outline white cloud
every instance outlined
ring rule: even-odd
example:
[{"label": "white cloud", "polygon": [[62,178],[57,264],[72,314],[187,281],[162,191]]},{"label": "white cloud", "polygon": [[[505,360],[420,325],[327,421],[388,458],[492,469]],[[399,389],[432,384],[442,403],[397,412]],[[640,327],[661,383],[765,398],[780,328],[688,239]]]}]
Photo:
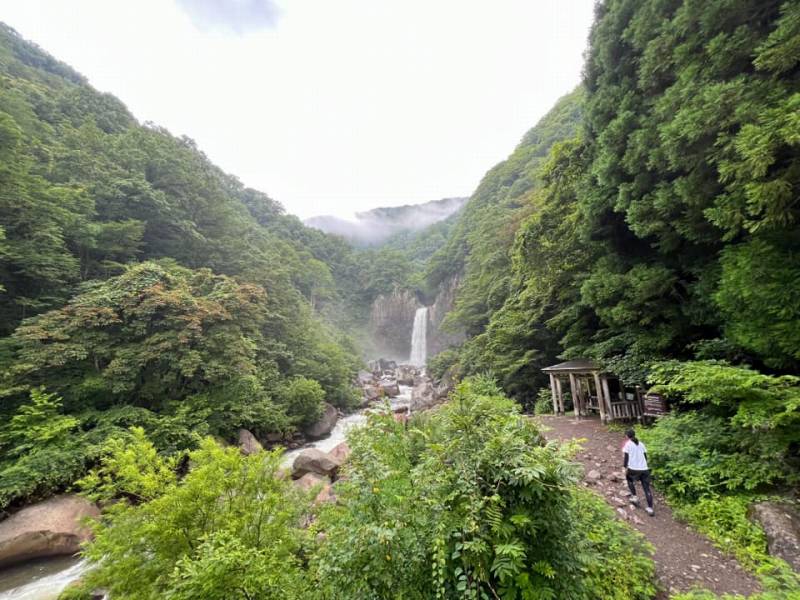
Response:
[{"label": "white cloud", "polygon": [[279,9],[272,0],[176,0],[179,6],[189,15],[196,26],[205,31],[225,31],[240,34],[275,26],[280,15]]},{"label": "white cloud", "polygon": [[593,0],[534,1],[530,0],[278,0],[281,16],[276,25],[231,36],[231,26],[199,29],[191,17],[175,3],[153,0],[130,2],[101,0],[19,0],[0,3],[0,18],[87,76],[94,86],[119,96],[139,119],[152,121],[195,139],[212,160],[250,186],[263,190],[302,217],[326,213],[345,216],[377,206],[406,204],[470,194],[486,170],[509,154],[521,137],[553,104],[579,82],[583,52],[593,12]]}]

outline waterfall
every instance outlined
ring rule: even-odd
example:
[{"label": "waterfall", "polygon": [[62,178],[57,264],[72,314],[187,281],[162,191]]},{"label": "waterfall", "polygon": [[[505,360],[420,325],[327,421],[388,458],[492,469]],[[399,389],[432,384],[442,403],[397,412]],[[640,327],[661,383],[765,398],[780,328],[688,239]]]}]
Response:
[{"label": "waterfall", "polygon": [[409,361],[411,365],[423,367],[426,363],[427,357],[427,334],[428,308],[423,307],[416,310],[413,326],[411,345],[411,353]]}]

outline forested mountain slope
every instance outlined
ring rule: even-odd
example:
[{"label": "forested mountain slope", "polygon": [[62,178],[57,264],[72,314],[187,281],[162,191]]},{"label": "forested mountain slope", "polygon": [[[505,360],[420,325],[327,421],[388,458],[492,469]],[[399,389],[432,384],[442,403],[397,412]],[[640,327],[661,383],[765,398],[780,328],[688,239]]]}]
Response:
[{"label": "forested mountain slope", "polygon": [[[481,188],[464,211],[463,223],[428,267],[433,285],[452,269],[462,269],[466,278],[451,319],[466,326],[470,335],[482,337],[471,369],[496,368],[513,380],[521,363],[534,358],[516,350],[519,362],[511,366],[501,354],[520,346],[569,357],[588,356],[601,359],[632,378],[644,378],[643,364],[665,357],[744,360],[760,367],[796,372],[800,363],[799,263],[797,118],[800,87],[797,75],[795,5],[790,3],[737,2],[704,7],[686,2],[606,2],[599,7],[586,67],[583,125],[578,135],[557,146],[537,174],[545,183],[525,201],[528,217],[519,229],[504,216],[489,215],[484,230],[517,233],[514,249],[478,232]],[[539,327],[544,338],[528,339],[514,337],[522,330]],[[497,168],[488,174],[482,188],[495,181]]]},{"label": "forested mountain slope", "polygon": [[[443,352],[432,363],[433,372],[460,375],[489,371],[522,402],[547,410],[550,395],[540,368],[564,358],[590,357],[628,382],[665,394],[675,411],[644,433],[660,484],[687,518],[727,548],[772,573],[783,572],[766,558],[763,534],[747,520],[747,506],[769,494],[783,494],[800,480],[800,221],[800,2],[741,0],[725,2],[610,0],[598,4],[584,72],[583,98],[571,98],[582,125],[565,132],[533,169],[535,184],[515,212],[483,208],[477,191],[450,239],[428,264],[428,281],[434,285],[455,271],[464,277],[449,322],[466,327],[470,337],[462,347]],[[488,173],[482,187],[498,178],[505,164]],[[515,166],[511,182],[523,171]]]},{"label": "forested mountain slope", "polygon": [[[483,368],[482,357],[474,352],[483,338],[482,334],[491,317],[506,301],[511,283],[511,251],[519,225],[536,209],[536,194],[542,185],[541,170],[554,144],[574,136],[580,123],[582,109],[583,91],[579,88],[561,99],[524,137],[509,158],[497,165],[487,173],[454,224],[447,240],[431,258],[424,269],[423,287],[430,296],[444,284],[455,279],[460,282],[454,306],[442,325],[453,331],[464,331],[471,338],[459,353],[459,372],[480,372]],[[438,364],[448,364],[456,358],[452,351],[439,358]]]},{"label": "forested mountain slope", "polygon": [[358,362],[354,348],[335,328],[322,322],[350,318],[341,308],[370,303],[360,295],[359,275],[369,275],[345,241],[306,227],[266,195],[248,188],[213,165],[189,138],[177,138],[153,124],[139,124],[115,97],[95,91],[80,75],[2,25],[0,32],[0,331],[0,493],[0,504],[60,487],[78,475],[108,435],[119,428],[143,424],[162,450],[190,447],[206,432],[229,437],[242,425],[261,433],[289,430],[317,417],[323,398],[342,407],[352,400],[351,380]]}]

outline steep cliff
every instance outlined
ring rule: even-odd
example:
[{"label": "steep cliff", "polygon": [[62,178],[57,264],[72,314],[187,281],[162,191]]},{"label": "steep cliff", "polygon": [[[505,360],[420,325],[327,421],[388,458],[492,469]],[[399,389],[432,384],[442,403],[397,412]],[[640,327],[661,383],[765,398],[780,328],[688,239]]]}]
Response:
[{"label": "steep cliff", "polygon": [[372,305],[370,316],[369,330],[375,350],[380,356],[406,362],[409,357],[413,323],[416,310],[421,305],[412,291],[396,289],[392,294],[381,295],[376,298]]}]

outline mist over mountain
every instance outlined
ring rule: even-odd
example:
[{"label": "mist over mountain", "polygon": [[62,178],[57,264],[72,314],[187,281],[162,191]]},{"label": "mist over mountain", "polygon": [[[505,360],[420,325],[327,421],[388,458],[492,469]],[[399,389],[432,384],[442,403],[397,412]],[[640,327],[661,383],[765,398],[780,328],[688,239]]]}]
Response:
[{"label": "mist over mountain", "polygon": [[356,246],[370,246],[379,245],[398,233],[419,231],[456,213],[464,206],[468,198],[454,197],[419,204],[394,207],[381,207],[356,214],[354,221],[329,215],[313,217],[304,221],[305,225],[343,237]]}]

